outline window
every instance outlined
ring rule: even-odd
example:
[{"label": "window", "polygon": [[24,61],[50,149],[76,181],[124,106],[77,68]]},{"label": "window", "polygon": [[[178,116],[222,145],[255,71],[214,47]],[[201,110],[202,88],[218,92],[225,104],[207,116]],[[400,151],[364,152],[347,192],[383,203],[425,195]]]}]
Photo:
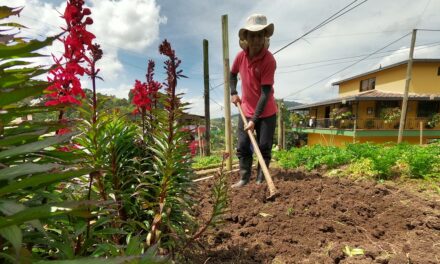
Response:
[{"label": "window", "polygon": [[429,117],[438,112],[440,103],[437,101],[420,101],[418,102],[417,113],[417,117]]},{"label": "window", "polygon": [[440,66],[438,69],[437,75],[440,76]]},{"label": "window", "polygon": [[360,92],[371,90],[375,89],[375,78],[368,78],[370,79],[361,80],[360,87]]}]

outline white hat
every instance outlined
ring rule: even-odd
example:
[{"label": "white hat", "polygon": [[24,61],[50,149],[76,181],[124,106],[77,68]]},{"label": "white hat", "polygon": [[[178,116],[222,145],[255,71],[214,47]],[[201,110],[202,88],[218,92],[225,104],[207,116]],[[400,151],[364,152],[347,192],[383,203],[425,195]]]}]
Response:
[{"label": "white hat", "polygon": [[244,27],[239,30],[239,36],[240,40],[245,40],[245,32],[247,31],[251,31],[255,32],[258,31],[265,30],[266,34],[266,37],[271,37],[274,31],[274,25],[273,23],[269,24],[267,24],[267,20],[266,16],[259,14],[254,14],[250,16],[249,16]]}]

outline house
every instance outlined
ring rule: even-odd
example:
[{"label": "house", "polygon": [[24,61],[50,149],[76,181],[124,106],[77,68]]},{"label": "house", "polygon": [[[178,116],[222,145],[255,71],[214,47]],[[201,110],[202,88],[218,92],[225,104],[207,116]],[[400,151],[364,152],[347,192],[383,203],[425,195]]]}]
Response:
[{"label": "house", "polygon": [[192,156],[196,156],[198,154],[204,156],[205,150],[207,143],[205,137],[206,130],[205,123],[205,118],[204,116],[186,113],[182,113],[184,114],[179,118],[179,122],[183,125],[182,130],[188,132],[188,145]]},{"label": "house", "polygon": [[[338,98],[289,108],[295,123],[294,131],[308,134],[308,145],[318,144],[340,146],[347,143],[360,142],[373,142],[380,143],[397,141],[402,103],[405,86],[408,60],[390,65],[332,83],[339,88]],[[408,105],[403,134],[403,141],[413,144],[425,144],[440,138],[440,59],[413,59],[412,78],[409,89]]]}]

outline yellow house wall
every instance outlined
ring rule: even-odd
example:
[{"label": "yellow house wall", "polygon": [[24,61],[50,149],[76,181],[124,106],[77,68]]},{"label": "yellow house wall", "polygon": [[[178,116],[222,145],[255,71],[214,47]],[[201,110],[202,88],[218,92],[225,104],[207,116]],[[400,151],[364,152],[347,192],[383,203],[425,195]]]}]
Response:
[{"label": "yellow house wall", "polygon": [[[376,79],[375,90],[394,93],[403,93],[405,88],[407,66],[406,64],[371,74],[342,83],[339,86],[339,97],[354,95],[360,92],[360,84],[361,80],[367,79],[375,77]],[[429,93],[440,94],[440,78],[437,74],[440,63],[414,63],[413,65],[412,80],[410,84],[409,91],[411,93]]]},{"label": "yellow house wall", "polygon": [[417,63],[413,70],[413,78],[410,87],[410,92],[421,93],[440,94],[440,76],[437,75],[439,66],[440,68],[440,63]]},{"label": "yellow house wall", "polygon": [[[360,101],[359,103],[358,101],[357,114],[358,119],[366,119],[375,118],[375,108],[376,104],[375,101]],[[369,115],[367,114],[367,110],[370,106],[373,110],[373,113]],[[354,106],[353,112],[356,113],[356,106]]]}]

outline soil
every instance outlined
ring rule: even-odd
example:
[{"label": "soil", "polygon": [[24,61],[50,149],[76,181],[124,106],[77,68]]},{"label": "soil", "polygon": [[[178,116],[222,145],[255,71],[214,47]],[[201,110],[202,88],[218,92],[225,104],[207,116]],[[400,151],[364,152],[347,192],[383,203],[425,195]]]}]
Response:
[{"label": "soil", "polygon": [[[199,247],[193,247],[186,255],[187,263],[269,263],[273,264],[296,263],[386,263],[390,264],[423,263],[440,263],[440,195],[418,195],[406,187],[400,187],[393,184],[383,184],[372,181],[356,181],[334,177],[323,177],[317,173],[307,173],[271,169],[271,173],[279,194],[274,200],[267,200],[268,191],[267,184],[255,185],[255,171],[251,183],[242,188],[229,190],[229,211],[224,217],[224,224],[204,234],[198,242]],[[213,184],[213,179],[198,182],[201,215],[207,217],[213,208],[210,196],[210,190]],[[238,172],[230,176],[230,185],[238,179]],[[355,255],[359,250],[361,255]]]}]

